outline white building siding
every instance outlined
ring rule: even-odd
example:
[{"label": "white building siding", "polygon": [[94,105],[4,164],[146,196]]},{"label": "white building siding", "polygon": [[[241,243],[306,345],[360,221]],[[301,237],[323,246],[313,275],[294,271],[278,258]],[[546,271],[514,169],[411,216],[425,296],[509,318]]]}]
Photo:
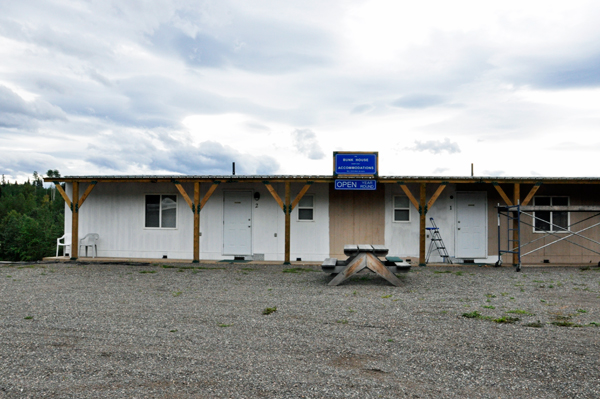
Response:
[{"label": "white building siding", "polygon": [[[88,233],[98,233],[100,237],[97,256],[132,258],[161,258],[165,255],[172,259],[193,259],[193,213],[183,198],[172,183],[98,183],[79,211],[79,238],[84,237]],[[285,234],[285,215],[263,184],[221,183],[200,213],[200,259],[231,259],[223,254],[223,191],[237,191],[260,192],[260,200],[252,200],[252,249],[254,254],[264,254],[264,260],[284,260]],[[291,257],[306,260],[322,260],[328,256],[329,249],[328,186],[315,184],[307,193],[315,195],[314,222],[297,221],[297,209],[291,214]],[[168,194],[177,195],[177,227],[173,229],[145,229],[145,194]],[[71,210],[65,207],[65,233],[71,233]],[[283,200],[285,193],[284,184],[272,184]],[[302,184],[292,184],[292,201],[302,188]],[[182,184],[188,194],[193,199],[193,184]],[[211,185],[207,183],[201,183],[201,198],[205,195]],[[66,191],[72,198],[72,184],[67,184]],[[88,184],[80,184],[80,196],[85,190]]]}]

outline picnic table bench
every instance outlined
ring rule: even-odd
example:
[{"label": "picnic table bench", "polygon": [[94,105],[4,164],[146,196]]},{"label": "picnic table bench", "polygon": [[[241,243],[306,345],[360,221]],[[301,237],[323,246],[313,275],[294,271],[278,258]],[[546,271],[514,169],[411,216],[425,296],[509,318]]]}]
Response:
[{"label": "picnic table bench", "polygon": [[[345,260],[339,260],[336,258],[327,258],[322,264],[322,271],[336,275],[336,277],[328,284],[334,286],[338,285],[351,276],[366,268],[379,275],[391,283],[396,286],[400,286],[400,280],[393,274],[400,272],[409,272],[411,264],[397,257],[391,256],[387,256],[389,250],[382,245],[374,245],[363,244],[359,245],[344,245],[344,254],[349,257]],[[381,260],[380,257],[385,257],[385,260]]]}]

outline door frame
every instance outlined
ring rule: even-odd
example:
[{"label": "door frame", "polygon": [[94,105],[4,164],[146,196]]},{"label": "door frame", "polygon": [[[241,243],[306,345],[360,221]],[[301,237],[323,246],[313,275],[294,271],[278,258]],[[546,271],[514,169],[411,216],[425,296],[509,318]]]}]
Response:
[{"label": "door frame", "polygon": [[[244,189],[240,190],[223,190],[223,204],[222,223],[223,227],[222,238],[222,256],[231,256],[242,255],[249,256],[253,255],[253,237],[254,215],[254,208],[252,205],[252,200],[253,190],[248,189]],[[228,193],[247,193],[249,197],[250,201],[250,212],[251,222],[250,240],[249,247],[250,249],[248,254],[234,253],[236,254],[229,254],[225,252],[225,206],[226,208],[225,201]]]},{"label": "door frame", "polygon": [[[454,239],[454,250],[455,258],[460,259],[486,259],[488,256],[488,238],[489,240],[488,221],[489,216],[488,213],[488,195],[487,191],[457,191],[455,194],[455,216]],[[458,225],[459,217],[458,213],[459,209],[458,204],[458,200],[459,194],[479,194],[483,197],[484,221],[483,231],[484,237],[484,255],[480,257],[466,256],[458,256]]]}]

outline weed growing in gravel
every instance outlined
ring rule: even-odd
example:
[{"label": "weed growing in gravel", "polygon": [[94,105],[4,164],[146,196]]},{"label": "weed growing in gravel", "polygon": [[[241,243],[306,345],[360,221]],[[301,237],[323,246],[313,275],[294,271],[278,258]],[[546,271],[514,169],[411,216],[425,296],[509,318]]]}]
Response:
[{"label": "weed growing in gravel", "polygon": [[174,333],[178,331],[177,329],[172,329],[174,330],[170,330],[169,332]]},{"label": "weed growing in gravel", "polygon": [[268,315],[273,313],[277,311],[277,307],[268,307],[264,309],[262,313],[264,315]]},{"label": "weed growing in gravel", "polygon": [[224,328],[233,326],[233,324],[218,324],[218,326]]},{"label": "weed growing in gravel", "polygon": [[539,321],[541,320],[536,321],[538,322],[533,322],[525,324],[525,327],[541,328],[545,325]]},{"label": "weed growing in gravel", "polygon": [[463,272],[461,271],[457,271],[455,274],[458,276],[462,276],[463,274]]},{"label": "weed growing in gravel", "polygon": [[508,313],[517,314],[528,315],[534,315],[534,314],[524,310],[518,309],[514,309],[516,310],[510,310],[505,312]]},{"label": "weed growing in gravel", "polygon": [[550,324],[552,324],[556,326],[563,327],[582,327],[582,325],[573,323],[574,322],[566,321],[555,321]]},{"label": "weed growing in gravel", "polygon": [[394,342],[394,340],[392,339],[388,339],[387,342]]},{"label": "weed growing in gravel", "polygon": [[169,269],[175,268],[175,266],[171,265],[162,265],[162,268]]},{"label": "weed growing in gravel", "polygon": [[387,298],[391,298],[392,297],[391,293],[390,295],[385,295],[380,298],[385,298],[383,299]]},{"label": "weed growing in gravel", "polygon": [[577,312],[580,313],[587,313],[587,311],[583,309],[577,309]]},{"label": "weed growing in gravel", "polygon": [[181,295],[182,293],[182,291],[176,291],[178,292],[174,292],[172,295],[175,297],[177,297]]},{"label": "weed growing in gravel", "polygon": [[26,320],[30,320],[34,318],[33,316],[27,316],[23,318]]},{"label": "weed growing in gravel", "polygon": [[520,320],[519,318],[512,317],[508,316],[504,316],[496,319],[494,319],[491,321],[498,323],[514,323]]},{"label": "weed growing in gravel", "polygon": [[486,297],[489,298],[496,298],[496,295],[492,294],[486,294]]},{"label": "weed growing in gravel", "polygon": [[348,320],[344,319],[340,319],[342,320],[337,320],[336,323],[343,324],[348,324]]},{"label": "weed growing in gravel", "polygon": [[477,311],[472,311],[474,312],[464,313],[462,315],[463,317],[468,318],[480,318],[484,317]]},{"label": "weed growing in gravel", "polygon": [[437,270],[432,273],[437,274],[443,274],[452,273],[452,272],[448,270],[444,271],[437,271]]},{"label": "weed growing in gravel", "polygon": [[495,307],[491,305],[487,305],[489,306],[482,306],[483,308],[490,309],[495,309]]},{"label": "weed growing in gravel", "polygon": [[357,311],[351,308],[350,309],[349,307],[348,312],[353,313]]},{"label": "weed growing in gravel", "polygon": [[293,268],[285,269],[284,268],[283,273],[298,273],[309,272],[313,272],[316,270],[306,268],[302,268],[296,267],[298,268]]},{"label": "weed growing in gravel", "polygon": [[158,273],[154,270],[142,270],[144,271],[140,271],[139,273],[143,274],[147,274]]}]

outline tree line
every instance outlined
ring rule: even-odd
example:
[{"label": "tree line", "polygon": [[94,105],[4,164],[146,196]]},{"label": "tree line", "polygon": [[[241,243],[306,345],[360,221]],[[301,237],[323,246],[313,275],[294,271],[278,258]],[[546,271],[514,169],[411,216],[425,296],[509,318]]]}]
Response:
[{"label": "tree line", "polygon": [[[7,182],[3,174],[0,184],[0,260],[7,261],[36,261],[56,253],[56,240],[64,234],[64,200],[54,187],[45,188],[41,177],[37,172],[33,172],[33,178],[22,184]],[[60,173],[56,170],[49,170],[46,174],[50,177],[60,177]]]}]

